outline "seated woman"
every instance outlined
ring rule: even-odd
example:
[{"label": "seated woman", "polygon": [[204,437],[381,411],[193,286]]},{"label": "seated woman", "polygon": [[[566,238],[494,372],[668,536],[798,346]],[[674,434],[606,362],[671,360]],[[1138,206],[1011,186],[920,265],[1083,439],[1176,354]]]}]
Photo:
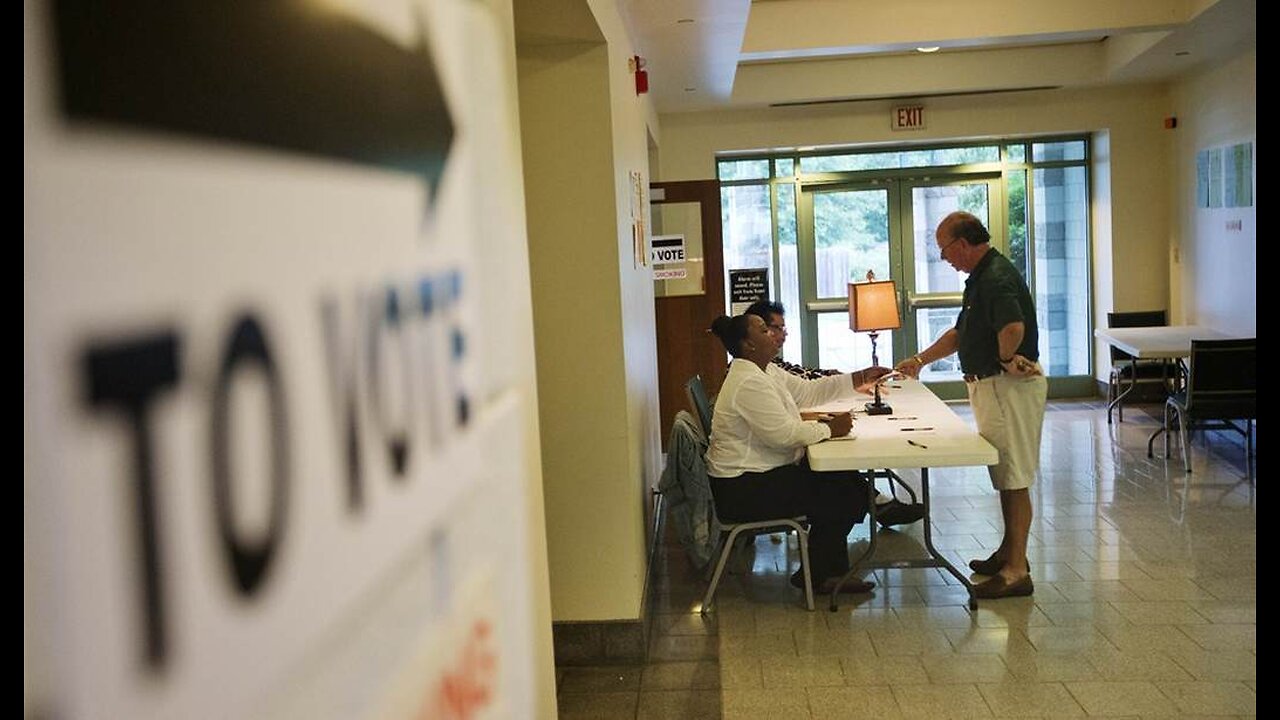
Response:
[{"label": "seated woman", "polygon": [[[849,433],[853,419],[846,413],[819,422],[800,419],[799,406],[814,406],[853,396],[856,388],[891,372],[885,367],[871,367],[855,373],[805,380],[771,364],[780,349],[775,335],[770,333],[764,321],[755,314],[716,318],[711,328],[734,358],[715,404],[706,463],[719,516],[727,521],[748,522],[786,516],[807,515],[810,523],[809,552],[816,591],[829,592],[849,567],[846,535],[867,513],[867,481],[857,472],[815,472],[808,467],[805,446]],[[849,592],[868,592],[874,584],[851,579],[843,588]],[[792,584],[802,588],[803,576],[800,571],[791,577]]]}]

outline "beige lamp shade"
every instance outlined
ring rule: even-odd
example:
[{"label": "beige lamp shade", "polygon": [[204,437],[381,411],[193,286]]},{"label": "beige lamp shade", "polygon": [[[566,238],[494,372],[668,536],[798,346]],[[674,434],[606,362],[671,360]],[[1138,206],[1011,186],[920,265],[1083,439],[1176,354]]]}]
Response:
[{"label": "beige lamp shade", "polygon": [[901,327],[895,284],[892,280],[849,283],[849,327],[855,331],[868,332],[897,329]]}]

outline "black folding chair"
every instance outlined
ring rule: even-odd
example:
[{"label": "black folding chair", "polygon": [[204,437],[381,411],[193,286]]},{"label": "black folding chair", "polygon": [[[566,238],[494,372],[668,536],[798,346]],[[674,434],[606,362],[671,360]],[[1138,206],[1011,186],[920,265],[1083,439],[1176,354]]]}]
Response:
[{"label": "black folding chair", "polygon": [[1193,429],[1213,429],[1237,432],[1244,437],[1246,473],[1252,481],[1253,422],[1256,418],[1256,338],[1231,340],[1195,340],[1192,344],[1186,390],[1169,396],[1165,406],[1165,456],[1169,457],[1168,438],[1172,420],[1177,419],[1186,473],[1191,473],[1189,431]]},{"label": "black folding chair", "polygon": [[[1177,382],[1178,372],[1175,365],[1164,359],[1139,359],[1113,346],[1110,351],[1112,364],[1108,386],[1108,424],[1112,423],[1112,409],[1116,411],[1119,421],[1123,422],[1123,400],[1137,389],[1138,384],[1159,384],[1167,394]],[[1164,310],[1157,311],[1113,312],[1107,314],[1108,327],[1115,328],[1144,327],[1167,327],[1167,316]]]},{"label": "black folding chair", "polygon": [[708,398],[701,376],[696,374],[685,383],[686,395],[690,405],[701,425],[706,436],[710,438],[712,417],[711,404]]}]

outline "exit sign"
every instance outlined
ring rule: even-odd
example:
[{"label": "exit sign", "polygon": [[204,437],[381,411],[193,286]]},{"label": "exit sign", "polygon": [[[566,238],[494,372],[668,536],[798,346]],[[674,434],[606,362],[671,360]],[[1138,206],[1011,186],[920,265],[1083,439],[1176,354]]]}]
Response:
[{"label": "exit sign", "polygon": [[901,131],[920,130],[925,128],[924,105],[895,106],[891,111],[891,128],[895,131]]}]

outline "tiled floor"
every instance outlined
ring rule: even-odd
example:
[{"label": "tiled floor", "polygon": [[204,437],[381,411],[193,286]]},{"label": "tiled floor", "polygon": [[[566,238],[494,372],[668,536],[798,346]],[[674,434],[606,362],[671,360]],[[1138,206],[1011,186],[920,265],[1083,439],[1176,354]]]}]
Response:
[{"label": "tiled floor", "polygon": [[[1098,403],[1053,403],[1047,416],[1029,559],[1036,582],[1035,597],[986,602],[972,614],[955,579],[934,570],[881,570],[874,595],[846,597],[838,612],[803,610],[801,593],[787,584],[787,573],[797,565],[794,538],[759,537],[738,571],[723,580],[714,610],[705,617],[697,613],[706,579],[691,568],[677,544],[661,547],[652,599],[656,612],[648,662],[642,666],[563,668],[557,672],[560,718],[913,718],[1082,716],[1137,717],[1239,716],[1256,714],[1256,497],[1244,478],[1243,449],[1237,437],[1214,434],[1194,442],[1192,475],[1184,475],[1180,458],[1147,460],[1144,442],[1157,424],[1139,410],[1127,411],[1125,423],[1110,428]],[[999,507],[983,468],[932,472],[935,544],[959,566],[992,550],[1000,538]],[[923,552],[919,525],[884,534],[880,552],[908,554]],[[865,536],[865,526],[857,527],[853,539]]]}]

